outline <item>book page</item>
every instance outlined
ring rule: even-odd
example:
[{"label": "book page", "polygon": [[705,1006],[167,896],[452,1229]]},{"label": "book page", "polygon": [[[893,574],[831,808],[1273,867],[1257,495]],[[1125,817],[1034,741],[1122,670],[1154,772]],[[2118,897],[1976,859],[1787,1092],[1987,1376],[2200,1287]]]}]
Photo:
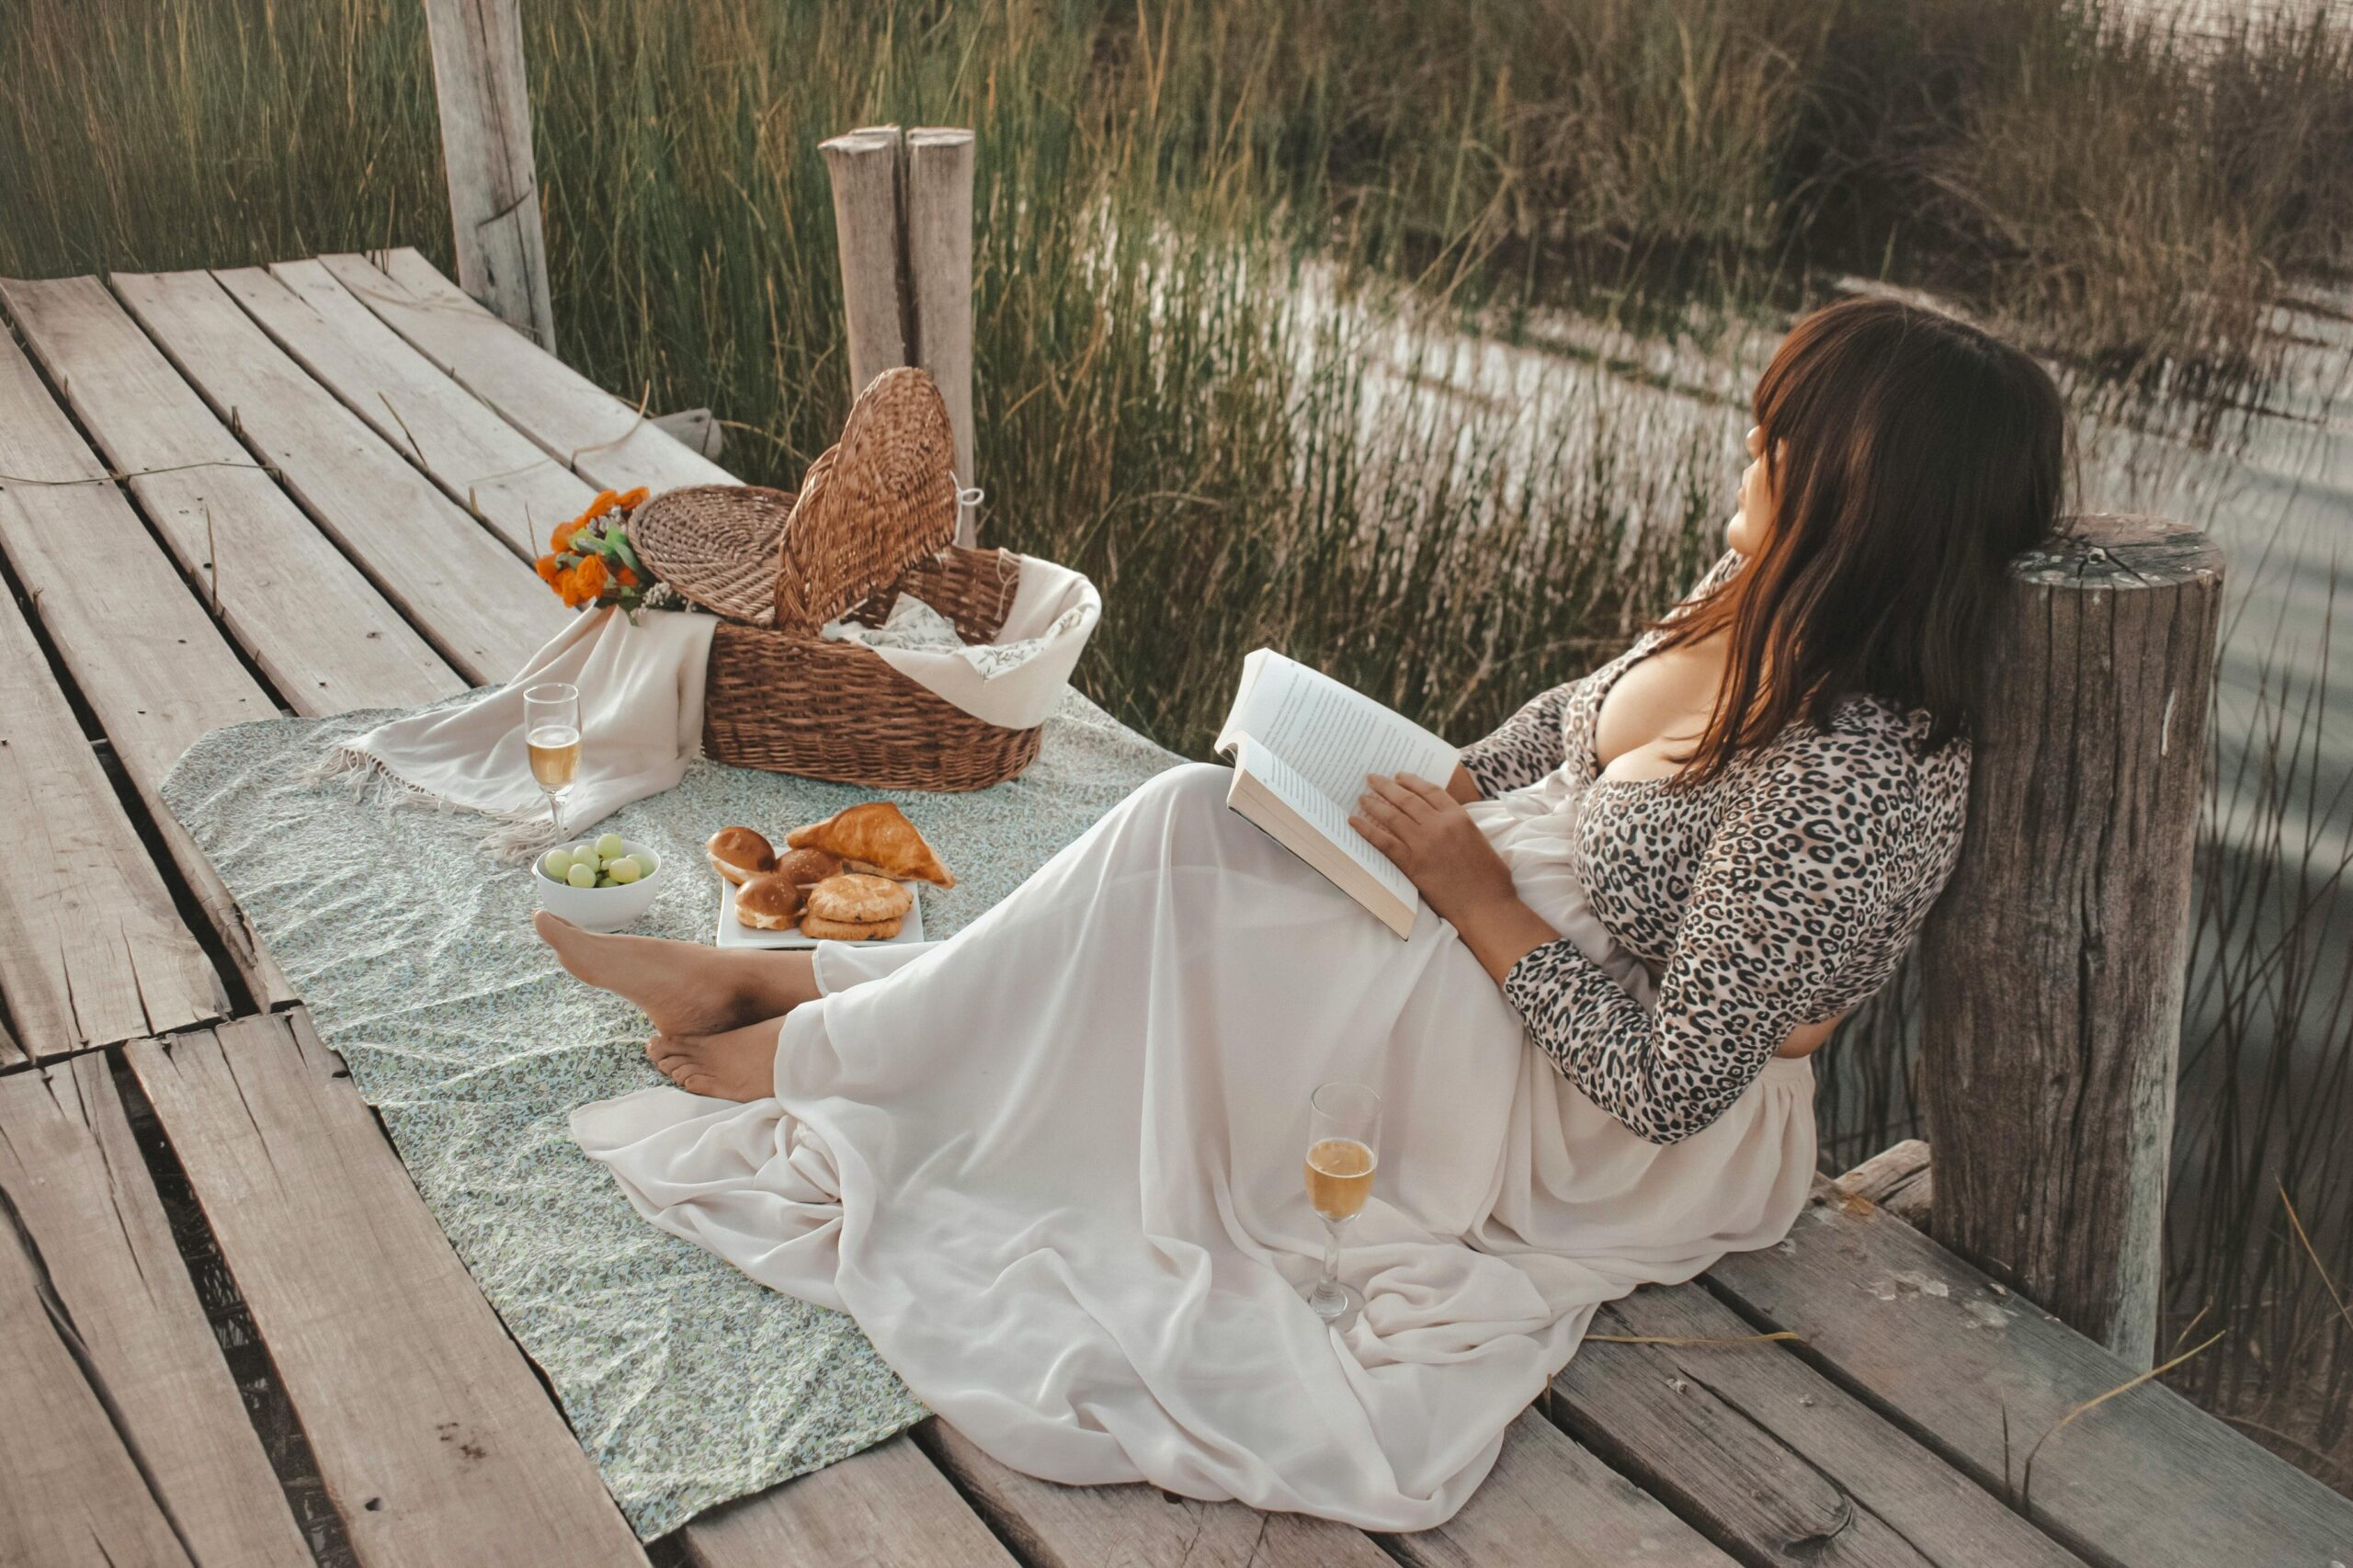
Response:
[{"label": "book page", "polygon": [[1314,831],[1358,865],[1409,910],[1419,908],[1420,894],[1402,870],[1347,822],[1350,812],[1333,801],[1286,762],[1251,736],[1244,736],[1236,761],[1237,770],[1249,776],[1298,814]]},{"label": "book page", "polygon": [[1325,676],[1267,649],[1248,654],[1235,702],[1216,745],[1221,752],[1231,752],[1235,739],[1245,735],[1290,766],[1298,778],[1346,815],[1364,791],[1366,775],[1411,773],[1444,787],[1460,756],[1456,748],[1412,722]]}]

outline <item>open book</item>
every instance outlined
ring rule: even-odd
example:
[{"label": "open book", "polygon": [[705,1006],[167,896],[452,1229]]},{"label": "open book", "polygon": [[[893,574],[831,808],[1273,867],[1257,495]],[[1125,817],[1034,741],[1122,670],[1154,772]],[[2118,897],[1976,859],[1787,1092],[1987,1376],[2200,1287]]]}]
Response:
[{"label": "open book", "polygon": [[1214,746],[1236,765],[1228,803],[1370,910],[1401,937],[1408,935],[1421,905],[1419,893],[1393,863],[1347,824],[1370,774],[1413,774],[1443,787],[1458,763],[1458,751],[1444,740],[1328,676],[1267,649],[1247,654],[1236,697]]}]

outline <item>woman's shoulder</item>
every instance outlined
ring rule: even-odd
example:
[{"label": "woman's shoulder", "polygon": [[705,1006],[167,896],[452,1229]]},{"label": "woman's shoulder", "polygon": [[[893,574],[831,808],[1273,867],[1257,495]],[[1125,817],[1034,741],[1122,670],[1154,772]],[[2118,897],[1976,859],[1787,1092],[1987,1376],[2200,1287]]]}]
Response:
[{"label": "woman's shoulder", "polygon": [[1755,754],[1749,786],[1796,802],[1812,800],[1847,828],[1884,838],[1918,837],[1930,844],[1957,839],[1964,817],[1972,748],[1964,736],[1931,747],[1931,716],[1875,696],[1855,694],[1837,702],[1825,723],[1800,719]]}]

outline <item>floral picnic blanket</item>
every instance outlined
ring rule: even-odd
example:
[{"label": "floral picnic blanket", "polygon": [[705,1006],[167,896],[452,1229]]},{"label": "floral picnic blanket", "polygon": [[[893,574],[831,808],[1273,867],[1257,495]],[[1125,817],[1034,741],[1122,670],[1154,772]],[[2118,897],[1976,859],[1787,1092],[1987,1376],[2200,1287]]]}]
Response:
[{"label": "floral picnic blanket", "polygon": [[[482,818],[418,805],[364,776],[308,783],[320,757],[393,714],[361,710],[329,719],[258,722],[208,733],[182,757],[163,787],[164,800],[214,865],[386,1127],[426,1202],[511,1333],[548,1376],[575,1432],[641,1538],[665,1535],[701,1511],[842,1459],[911,1425],[926,1414],[847,1318],[764,1289],[701,1250],[642,1222],[608,1176],[580,1153],[566,1127],[572,1108],[660,1082],[642,1055],[647,1025],[632,1006],[564,976],[528,924],[536,902],[528,868],[497,863],[481,849]],[[1048,722],[1038,759],[1021,778],[973,794],[892,794],[959,876],[956,889],[922,891],[926,932],[945,937],[979,915],[1145,778],[1178,760],[1071,693]],[[746,824],[776,836],[874,792],[695,761],[678,787],[628,806],[599,825],[653,846],[679,868],[636,931],[708,943],[715,934],[719,883],[701,869],[701,841],[720,824]]]}]

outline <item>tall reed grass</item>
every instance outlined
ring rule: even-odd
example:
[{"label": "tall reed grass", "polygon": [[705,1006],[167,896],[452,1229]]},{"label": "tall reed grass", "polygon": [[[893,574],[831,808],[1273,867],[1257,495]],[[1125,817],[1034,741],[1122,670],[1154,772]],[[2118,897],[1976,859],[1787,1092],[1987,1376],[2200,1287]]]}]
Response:
[{"label": "tall reed grass", "polygon": [[[561,349],[594,378],[668,408],[708,404],[728,420],[731,467],[789,486],[838,430],[848,395],[822,136],[864,122],[961,123],[979,130],[977,418],[988,535],[1087,570],[1112,607],[1083,678],[1113,711],[1182,751],[1203,751],[1243,651],[1281,645],[1455,735],[1478,733],[1533,691],[1586,667],[1696,574],[1731,503],[1745,388],[1720,368],[1685,383],[1583,343],[1526,333],[1495,374],[1459,375],[1453,326],[1563,298],[1625,327],[1771,320],[1828,267],[1957,289],[2085,373],[2177,388],[2235,387],[2267,369],[2264,312],[2299,272],[2341,267],[2353,203],[2353,37],[2340,22],[2264,22],[2194,38],[2094,0],[1924,0],[1897,7],[1828,0],[1016,0],[894,7],[827,0],[533,0],[524,7]],[[17,0],[0,12],[0,273],[222,266],[401,243],[449,260],[422,7],[404,0]],[[2309,767],[2288,695],[2274,773],[2221,774],[2212,819],[2273,821],[2278,843],[2210,830],[2201,865],[2192,1046],[2211,1094],[2185,1099],[2172,1252],[2176,1305],[2233,1332],[2175,1379],[2325,1473],[2353,1379],[2353,1320],[2332,1319],[2320,1267],[2353,1278],[2353,1221],[2313,1195],[2343,1183],[2353,1038],[2325,911],[2344,869],[2285,835],[2303,816],[2267,779]],[[1902,988],[1840,1043],[1863,1067],[1832,1104],[1839,1153],[1867,1153],[1905,1128]],[[2313,1247],[2287,1230],[2275,1179],[2306,1203]],[[2293,1055],[2316,1031],[2326,1055],[2316,1082]]]}]

